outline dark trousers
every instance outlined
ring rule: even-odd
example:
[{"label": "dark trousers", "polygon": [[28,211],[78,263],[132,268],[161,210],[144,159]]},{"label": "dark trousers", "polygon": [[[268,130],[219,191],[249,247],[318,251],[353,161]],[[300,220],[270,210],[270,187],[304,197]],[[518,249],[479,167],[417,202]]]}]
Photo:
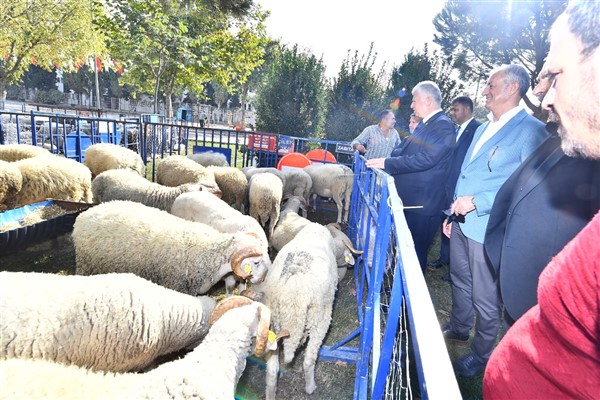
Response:
[{"label": "dark trousers", "polygon": [[447,264],[449,265],[450,261],[450,239],[443,234],[443,231],[441,234],[441,238],[440,255],[439,259],[442,263]]},{"label": "dark trousers", "polygon": [[475,335],[471,345],[472,352],[482,361],[487,361],[494,347],[498,332],[502,323],[501,314],[501,306],[498,285],[491,272],[484,254],[483,244],[472,240],[466,237],[460,228],[460,224],[452,223],[450,275],[453,283],[452,288],[452,308],[450,320],[450,329],[459,334],[469,334],[475,316]]},{"label": "dark trousers", "polygon": [[439,227],[439,216],[437,215],[433,216],[420,214],[406,210],[405,212],[408,228],[410,229],[415,247],[416,253],[423,271],[424,271],[427,264],[427,256],[429,247]]}]

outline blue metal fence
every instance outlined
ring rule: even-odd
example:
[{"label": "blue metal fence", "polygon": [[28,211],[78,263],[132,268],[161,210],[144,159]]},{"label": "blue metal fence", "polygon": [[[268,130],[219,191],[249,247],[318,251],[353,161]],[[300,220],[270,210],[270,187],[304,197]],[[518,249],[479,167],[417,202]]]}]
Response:
[{"label": "blue metal fence", "polygon": [[411,388],[417,387],[410,382],[409,364],[415,363],[421,399],[457,399],[461,397],[434,309],[416,255],[411,235],[406,224],[401,200],[398,196],[392,178],[384,172],[367,169],[363,157],[357,156],[354,168],[355,178],[349,229],[349,235],[357,247],[365,251],[355,268],[355,274],[359,321],[360,341],[356,370],[355,399],[370,399],[412,397]]}]

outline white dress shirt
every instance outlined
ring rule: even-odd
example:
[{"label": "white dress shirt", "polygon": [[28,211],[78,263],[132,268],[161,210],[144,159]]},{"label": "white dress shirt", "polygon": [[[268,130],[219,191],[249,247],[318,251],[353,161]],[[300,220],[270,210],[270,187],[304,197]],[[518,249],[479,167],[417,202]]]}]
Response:
[{"label": "white dress shirt", "polygon": [[466,128],[469,124],[474,118],[472,117],[459,126],[459,128],[458,132],[456,136],[456,141],[457,143],[459,139]]},{"label": "white dress shirt", "polygon": [[428,120],[432,117],[439,112],[444,111],[440,108],[435,110],[429,114],[424,118],[423,119],[423,124],[427,123]]},{"label": "white dress shirt", "polygon": [[488,118],[490,121],[482,135],[479,139],[475,145],[471,157],[471,161],[473,159],[484,144],[491,138],[514,117],[524,108],[521,106],[517,106],[504,113],[498,120],[494,122],[492,113],[488,114]]}]

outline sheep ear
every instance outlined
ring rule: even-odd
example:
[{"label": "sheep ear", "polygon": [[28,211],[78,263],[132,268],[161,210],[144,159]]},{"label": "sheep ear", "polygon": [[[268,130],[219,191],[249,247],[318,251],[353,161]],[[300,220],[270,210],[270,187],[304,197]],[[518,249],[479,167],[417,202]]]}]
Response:
[{"label": "sheep ear", "polygon": [[251,289],[245,289],[238,295],[246,297],[254,301],[261,301],[263,297],[263,293],[258,292]]},{"label": "sheep ear", "polygon": [[341,227],[340,224],[336,223],[330,223],[326,225],[328,226],[326,227],[330,227],[335,229],[341,231]]},{"label": "sheep ear", "polygon": [[257,328],[256,339],[254,353],[258,358],[264,355],[268,347],[269,335],[270,330],[269,330],[271,319],[271,312],[269,308],[264,305],[260,303],[255,303],[259,307],[257,308],[259,320]]},{"label": "sheep ear", "polygon": [[282,340],[284,338],[290,337],[290,333],[289,330],[285,329],[283,329],[277,334],[276,339],[276,341]]},{"label": "sheep ear", "polygon": [[364,253],[364,251],[362,251],[355,249],[352,245],[350,241],[344,238],[343,241],[344,245],[353,253],[359,255]]}]

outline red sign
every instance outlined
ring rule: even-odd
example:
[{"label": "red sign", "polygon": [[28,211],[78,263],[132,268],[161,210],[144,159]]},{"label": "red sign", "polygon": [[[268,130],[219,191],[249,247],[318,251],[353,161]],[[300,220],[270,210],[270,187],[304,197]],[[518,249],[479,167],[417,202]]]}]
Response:
[{"label": "red sign", "polygon": [[276,150],[276,146],[277,136],[272,134],[248,134],[248,148],[252,150],[275,152]]}]

